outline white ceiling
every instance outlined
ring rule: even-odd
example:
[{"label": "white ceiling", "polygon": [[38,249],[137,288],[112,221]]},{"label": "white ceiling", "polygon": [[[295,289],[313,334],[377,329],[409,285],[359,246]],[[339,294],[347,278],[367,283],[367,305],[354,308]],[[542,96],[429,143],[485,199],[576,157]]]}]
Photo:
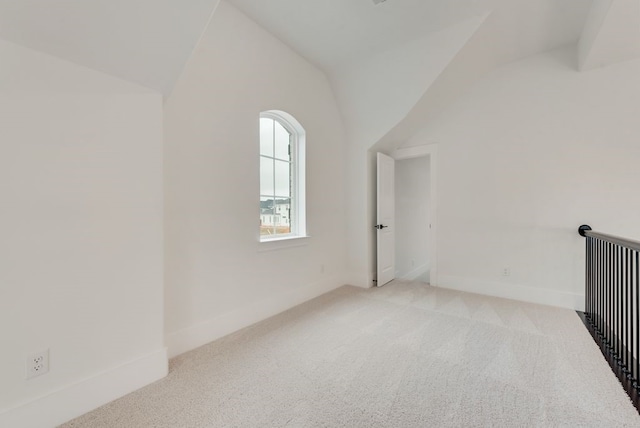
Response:
[{"label": "white ceiling", "polygon": [[579,46],[579,70],[586,70],[640,57],[640,0],[595,0],[593,4],[582,35]]},{"label": "white ceiling", "polygon": [[218,0],[0,0],[0,38],[92,68],[156,90],[168,95],[204,29]]},{"label": "white ceiling", "polygon": [[388,0],[377,5],[371,0],[322,0],[312,1],[290,0],[227,0],[310,60],[330,73],[373,54],[391,49],[401,44],[437,31],[467,19],[490,11],[498,15],[503,24],[504,42],[517,48],[525,48],[524,54],[512,53],[514,57],[528,55],[578,41],[591,4],[591,0]]},{"label": "white ceiling", "polygon": [[313,62],[326,68],[331,68],[354,58],[362,58],[377,52],[387,50],[399,44],[444,28],[466,18],[482,13],[484,1],[476,0],[391,0],[375,5],[372,0],[319,0],[315,1],[287,0],[228,0],[230,2]]},{"label": "white ceiling", "polygon": [[[515,57],[528,55],[578,40],[592,0],[388,0],[377,5],[370,0],[227,0],[301,54],[331,74],[371,56],[389,50],[472,17],[491,11],[502,20],[503,42]],[[193,50],[219,0],[0,0],[0,38],[56,56],[142,85],[168,95]]]}]

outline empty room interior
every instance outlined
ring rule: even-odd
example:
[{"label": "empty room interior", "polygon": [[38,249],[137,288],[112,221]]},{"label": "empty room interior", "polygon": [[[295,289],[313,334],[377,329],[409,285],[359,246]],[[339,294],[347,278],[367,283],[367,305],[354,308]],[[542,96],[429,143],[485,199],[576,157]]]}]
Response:
[{"label": "empty room interior", "polygon": [[4,1],[0,4],[0,427],[453,426],[640,426],[638,410],[640,274],[640,0],[323,0],[172,0]]}]

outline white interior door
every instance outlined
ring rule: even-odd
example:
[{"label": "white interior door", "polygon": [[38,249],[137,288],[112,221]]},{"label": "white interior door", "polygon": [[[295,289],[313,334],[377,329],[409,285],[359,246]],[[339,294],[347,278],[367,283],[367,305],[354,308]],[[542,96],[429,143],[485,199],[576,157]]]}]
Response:
[{"label": "white interior door", "polygon": [[394,159],[381,153],[377,153],[377,222],[376,226],[377,232],[377,286],[382,286],[395,278],[395,192],[394,176],[395,163]]}]

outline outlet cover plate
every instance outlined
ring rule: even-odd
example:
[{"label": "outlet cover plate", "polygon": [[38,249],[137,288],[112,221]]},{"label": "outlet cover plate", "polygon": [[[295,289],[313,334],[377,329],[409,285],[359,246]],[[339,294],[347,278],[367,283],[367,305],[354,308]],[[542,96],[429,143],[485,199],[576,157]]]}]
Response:
[{"label": "outlet cover plate", "polygon": [[26,379],[30,379],[44,374],[49,371],[49,349],[28,355],[26,359]]}]

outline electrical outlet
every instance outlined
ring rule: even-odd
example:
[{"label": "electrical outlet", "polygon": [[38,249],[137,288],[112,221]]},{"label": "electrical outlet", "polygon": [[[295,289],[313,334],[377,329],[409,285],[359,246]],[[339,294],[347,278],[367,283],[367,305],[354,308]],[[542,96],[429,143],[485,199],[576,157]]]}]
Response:
[{"label": "electrical outlet", "polygon": [[49,371],[49,349],[43,351],[29,355],[26,359],[26,379],[30,379],[44,374]]},{"label": "electrical outlet", "polygon": [[510,277],[511,271],[509,267],[504,267],[506,268],[503,268],[502,276],[508,277],[509,275]]}]

